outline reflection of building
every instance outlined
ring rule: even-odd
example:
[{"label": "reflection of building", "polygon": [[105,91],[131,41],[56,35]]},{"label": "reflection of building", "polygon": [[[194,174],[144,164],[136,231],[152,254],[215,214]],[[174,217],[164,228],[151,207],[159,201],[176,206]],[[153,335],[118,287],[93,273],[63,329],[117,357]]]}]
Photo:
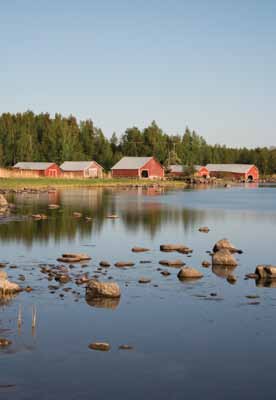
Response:
[{"label": "reflection of building", "polygon": [[59,176],[61,172],[59,167],[57,164],[49,162],[19,162],[13,166],[14,171],[15,170],[20,171],[20,172],[22,176],[31,175],[39,177],[40,176],[54,177]]},{"label": "reflection of building", "polygon": [[118,163],[113,166],[111,170],[112,172],[112,177],[117,178],[164,178],[164,169],[160,163],[153,157],[123,157]]},{"label": "reflection of building", "polygon": [[103,167],[100,165],[95,161],[65,161],[60,167],[63,173],[63,177],[74,178],[102,178],[103,174]]},{"label": "reflection of building", "polygon": [[209,171],[211,177],[223,178],[227,178],[239,180],[252,181],[258,181],[259,177],[259,172],[258,168],[254,165],[244,164],[209,164],[206,166]]},{"label": "reflection of building", "polygon": [[[171,165],[168,167],[169,175],[169,176],[176,177],[181,177],[181,176],[185,175],[186,172],[189,171],[189,166],[179,165]],[[196,165],[192,167],[194,170],[194,174],[192,174],[196,177],[202,177],[206,178],[209,177],[209,172],[207,168],[203,166],[197,165]]]}]

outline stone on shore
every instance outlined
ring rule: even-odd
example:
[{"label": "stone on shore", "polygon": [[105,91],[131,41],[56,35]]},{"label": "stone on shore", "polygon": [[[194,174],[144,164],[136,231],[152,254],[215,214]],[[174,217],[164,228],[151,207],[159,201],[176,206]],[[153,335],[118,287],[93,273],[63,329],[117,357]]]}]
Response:
[{"label": "stone on shore", "polygon": [[119,298],[121,295],[121,291],[119,285],[115,282],[100,282],[97,280],[93,279],[88,282],[86,289],[86,298],[97,298],[101,297],[114,298]]},{"label": "stone on shore", "polygon": [[198,279],[203,277],[203,274],[197,270],[193,268],[189,267],[182,267],[177,275],[180,280],[187,279]]},{"label": "stone on shore", "polygon": [[212,264],[215,265],[233,266],[232,267],[239,265],[238,264],[235,258],[228,249],[224,248],[222,248],[222,249],[215,252],[212,257]]}]

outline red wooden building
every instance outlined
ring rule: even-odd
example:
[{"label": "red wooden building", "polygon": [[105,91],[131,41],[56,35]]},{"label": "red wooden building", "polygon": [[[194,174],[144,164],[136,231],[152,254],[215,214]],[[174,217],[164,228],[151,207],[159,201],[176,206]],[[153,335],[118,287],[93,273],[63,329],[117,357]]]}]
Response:
[{"label": "red wooden building", "polygon": [[[188,166],[178,165],[170,165],[168,168],[168,175],[172,177],[181,177],[185,175],[185,169],[189,170],[188,169],[189,167]],[[199,177],[208,178],[209,176],[209,172],[207,168],[205,166],[195,165],[194,168],[195,172],[194,175],[195,177]]]},{"label": "red wooden building", "polygon": [[60,167],[62,171],[62,175],[65,177],[72,178],[102,178],[103,176],[103,167],[95,161],[65,161]]},{"label": "red wooden building", "polygon": [[60,176],[61,172],[61,171],[58,165],[54,163],[48,162],[19,162],[13,166],[13,169],[18,171],[21,172],[21,175],[39,177],[43,176],[48,177],[55,177]]},{"label": "red wooden building", "polygon": [[208,164],[206,167],[209,171],[211,177],[224,178],[246,181],[259,181],[259,172],[258,168],[254,165],[244,164]]},{"label": "red wooden building", "polygon": [[164,169],[162,165],[153,157],[123,157],[118,163],[113,166],[111,170],[113,178],[141,178],[160,179],[164,177]]}]

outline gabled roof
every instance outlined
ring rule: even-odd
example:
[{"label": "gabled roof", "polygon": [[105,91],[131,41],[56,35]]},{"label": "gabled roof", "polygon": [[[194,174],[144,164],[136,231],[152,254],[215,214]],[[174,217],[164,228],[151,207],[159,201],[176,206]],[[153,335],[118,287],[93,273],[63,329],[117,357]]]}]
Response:
[{"label": "gabled roof", "polygon": [[52,166],[55,163],[47,162],[19,162],[12,167],[15,168],[27,170],[45,170]]},{"label": "gabled roof", "polygon": [[82,171],[87,169],[90,167],[92,163],[96,163],[100,167],[102,168],[99,164],[94,161],[66,161],[59,167],[64,171]]},{"label": "gabled roof", "polygon": [[123,157],[120,161],[115,164],[111,169],[113,170],[120,169],[139,169],[143,167],[146,163],[150,161],[153,157]]},{"label": "gabled roof", "polygon": [[[186,169],[190,167],[187,165],[169,165],[169,167],[168,168],[170,172],[179,173],[185,172],[183,171]],[[198,171],[202,168],[206,168],[206,167],[198,165],[195,165],[193,166],[196,171]]]},{"label": "gabled roof", "polygon": [[246,173],[255,165],[245,164],[207,164],[206,167],[210,172],[221,172],[240,173]]}]

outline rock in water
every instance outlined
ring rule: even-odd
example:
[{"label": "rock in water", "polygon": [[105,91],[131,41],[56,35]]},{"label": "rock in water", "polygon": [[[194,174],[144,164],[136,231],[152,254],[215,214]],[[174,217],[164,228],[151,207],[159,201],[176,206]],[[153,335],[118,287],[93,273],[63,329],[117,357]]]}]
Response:
[{"label": "rock in water", "polygon": [[89,344],[89,346],[88,346],[90,349],[102,351],[109,351],[111,347],[108,343],[102,342],[96,342]]},{"label": "rock in water", "polygon": [[214,245],[213,250],[215,252],[217,252],[221,250],[226,249],[232,253],[242,253],[242,251],[238,249],[227,239],[221,239]]},{"label": "rock in water", "polygon": [[7,279],[7,273],[4,271],[0,271],[0,291],[2,294],[9,293],[15,293],[21,291],[21,289],[19,285],[15,283],[11,282]]},{"label": "rock in water", "polygon": [[229,250],[225,248],[215,252],[212,257],[212,264],[215,265],[233,266],[232,267],[239,265],[238,264],[235,258],[231,253]]},{"label": "rock in water", "polygon": [[0,347],[6,347],[10,345],[11,345],[12,342],[9,340],[5,338],[0,338]]},{"label": "rock in water", "polygon": [[272,280],[276,279],[276,267],[271,265],[258,265],[256,268],[255,272],[256,273],[259,279],[265,279]]},{"label": "rock in water", "polygon": [[185,264],[182,260],[178,260],[178,259],[176,260],[160,260],[159,263],[161,265],[169,266],[174,267],[180,267],[185,265]]},{"label": "rock in water", "polygon": [[199,230],[199,232],[207,233],[211,230],[207,227],[200,227]]},{"label": "rock in water", "polygon": [[100,261],[99,265],[102,267],[110,267],[110,263],[107,261],[103,261],[105,260],[101,261]]},{"label": "rock in water", "polygon": [[109,298],[118,298],[121,296],[121,292],[120,288],[118,284],[114,282],[100,282],[94,279],[93,279],[88,282],[88,284],[86,288],[86,295],[87,299],[92,298],[106,297]]},{"label": "rock in water", "polygon": [[162,244],[164,245],[160,245],[160,251],[167,252],[172,252],[176,251],[184,254],[188,254],[192,252],[192,251],[193,250],[188,247],[180,244]]},{"label": "rock in water", "polygon": [[127,262],[119,261],[121,262],[117,262],[116,261],[115,266],[121,268],[125,267],[129,267],[134,266],[134,263],[132,262]]},{"label": "rock in water", "polygon": [[187,267],[182,267],[177,275],[180,280],[187,279],[195,279],[202,278],[203,276],[203,274],[197,270],[193,268]]},{"label": "rock in water", "polygon": [[142,277],[140,277],[138,282],[142,284],[150,283],[151,281],[151,279],[150,278]]},{"label": "rock in water", "polygon": [[150,249],[142,247],[133,247],[132,250],[132,252],[146,252],[150,250]]}]

